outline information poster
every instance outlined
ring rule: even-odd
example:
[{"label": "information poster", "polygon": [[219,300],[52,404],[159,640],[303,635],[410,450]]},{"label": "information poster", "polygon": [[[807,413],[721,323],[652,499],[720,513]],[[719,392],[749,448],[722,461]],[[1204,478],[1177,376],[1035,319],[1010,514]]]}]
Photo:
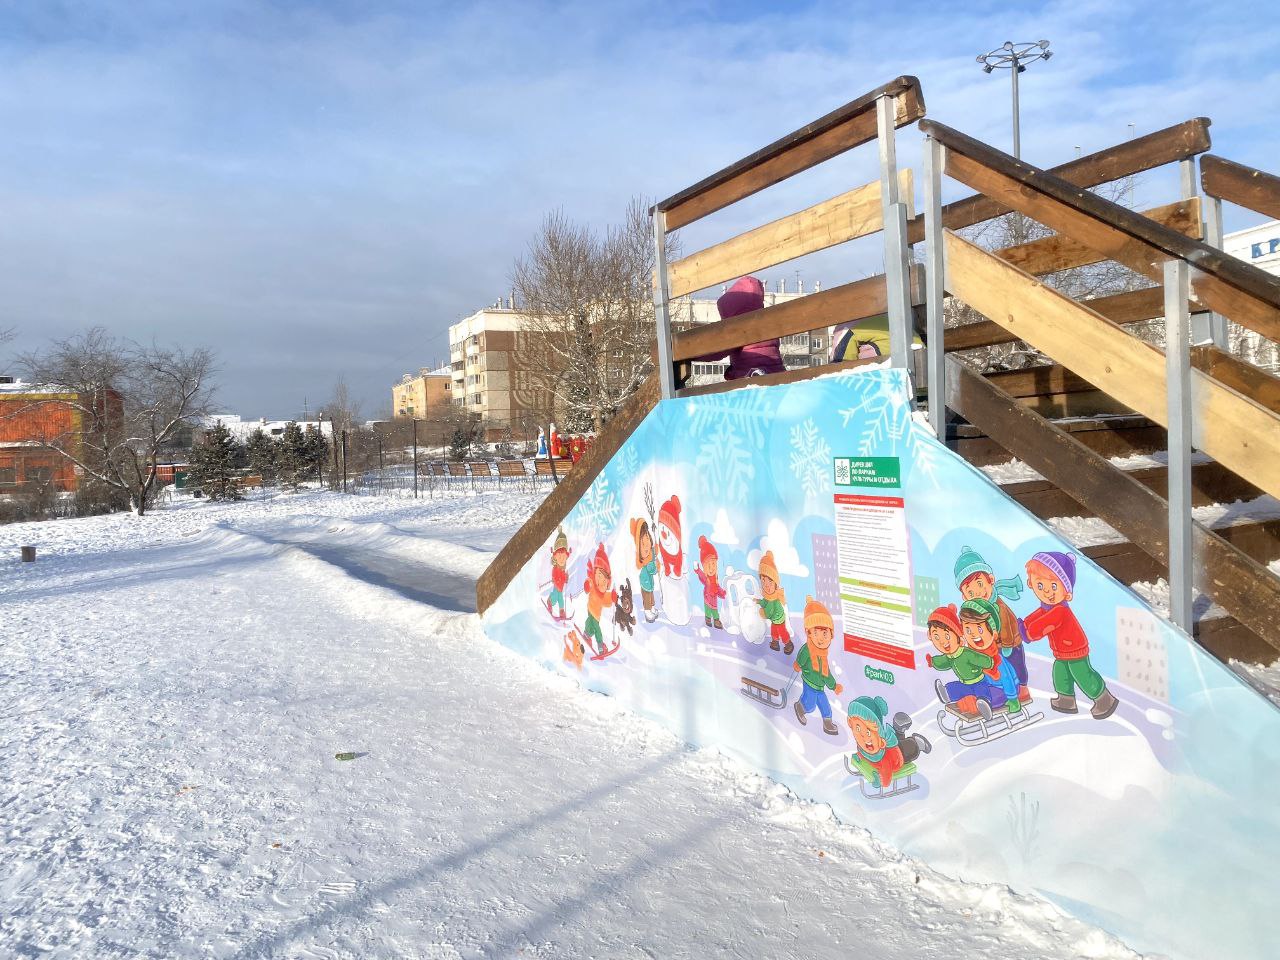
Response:
[{"label": "information poster", "polygon": [[900,465],[897,457],[836,458],[834,508],[837,545],[839,593],[846,651],[898,666],[915,669],[908,531],[904,498],[889,491],[900,490]]}]

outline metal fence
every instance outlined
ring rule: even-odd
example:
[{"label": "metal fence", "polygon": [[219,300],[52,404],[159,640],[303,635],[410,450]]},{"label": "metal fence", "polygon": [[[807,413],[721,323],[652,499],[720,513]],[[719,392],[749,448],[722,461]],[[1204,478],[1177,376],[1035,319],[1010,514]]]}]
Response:
[{"label": "metal fence", "polygon": [[359,495],[381,495],[414,498],[452,497],[505,490],[522,493],[531,493],[557,482],[562,473],[554,475],[544,469],[538,469],[535,460],[511,460],[462,462],[434,460],[419,463],[415,476],[413,464],[391,464],[348,477],[347,492]]}]

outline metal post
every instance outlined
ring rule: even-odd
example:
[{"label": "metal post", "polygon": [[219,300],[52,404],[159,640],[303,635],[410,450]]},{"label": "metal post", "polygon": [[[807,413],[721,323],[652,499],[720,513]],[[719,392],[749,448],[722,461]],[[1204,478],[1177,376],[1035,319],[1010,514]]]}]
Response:
[{"label": "metal post", "polygon": [[1012,56],[1012,67],[1011,71],[1012,85],[1012,110],[1013,142],[1013,154],[1016,159],[1020,159],[1020,120],[1018,76],[1022,68],[1016,52]]},{"label": "metal post", "polygon": [[[1223,246],[1222,199],[1205,195],[1203,199],[1205,220],[1205,242],[1219,251]],[[1217,347],[1224,350],[1228,349],[1228,326],[1226,317],[1216,312],[1211,314],[1209,326],[1209,339]]]},{"label": "metal post", "polygon": [[1193,597],[1191,467],[1192,417],[1191,373],[1189,349],[1190,323],[1188,307],[1190,267],[1183,260],[1171,260],[1164,264],[1165,337],[1168,434],[1169,588],[1169,613],[1171,621],[1189,634],[1192,630],[1192,603]]},{"label": "metal post", "polygon": [[666,221],[665,212],[655,209],[652,214],[655,250],[655,273],[653,290],[660,390],[663,399],[673,398],[675,387],[670,321],[668,273],[666,251]]},{"label": "metal post", "polygon": [[877,123],[880,167],[887,310],[892,366],[910,370],[912,331],[910,310],[909,267],[906,222],[906,205],[900,201],[897,174],[895,132],[896,106],[894,97],[886,95],[877,99]]},{"label": "metal post", "polygon": [[347,436],[347,432],[344,428],[341,432],[341,452],[342,474],[342,492],[347,493],[347,463],[348,457]]},{"label": "metal post", "polygon": [[413,497],[418,499],[418,454],[417,431],[418,421],[415,417],[412,421],[412,440],[413,462]]},{"label": "metal post", "polygon": [[[1180,195],[1183,200],[1190,200],[1199,196],[1196,176],[1196,162],[1194,156],[1179,160]],[[1198,345],[1212,341],[1213,315],[1207,312],[1197,312],[1191,315],[1191,342]]]},{"label": "metal post", "polygon": [[943,307],[945,290],[944,246],[941,207],[941,180],[945,148],[932,137],[926,137],[924,158],[924,212],[926,269],[925,276],[927,379],[930,424],[938,438],[945,441],[946,415],[944,329]]}]

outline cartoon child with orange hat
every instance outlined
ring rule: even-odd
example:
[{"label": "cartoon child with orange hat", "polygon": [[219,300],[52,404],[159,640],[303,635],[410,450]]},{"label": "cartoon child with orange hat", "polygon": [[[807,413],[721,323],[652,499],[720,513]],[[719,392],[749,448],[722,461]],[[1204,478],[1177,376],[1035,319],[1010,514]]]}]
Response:
[{"label": "cartoon child with orange hat", "polygon": [[588,562],[586,579],[584,587],[588,603],[588,613],[584,627],[584,632],[588,640],[594,640],[600,654],[606,653],[607,649],[603,639],[600,623],[600,616],[605,606],[611,606],[617,602],[617,593],[612,589],[610,564],[602,542],[598,547],[594,558]]},{"label": "cartoon child with orange hat", "polygon": [[768,620],[771,625],[770,638],[770,648],[776,651],[780,649],[789,656],[794,648],[787,627],[787,612],[785,606],[785,594],[779,582],[779,574],[773,554],[771,550],[765,552],[759,561],[758,575],[762,597],[757,599],[761,617]]},{"label": "cartoon child with orange hat", "polygon": [[825,691],[830,688],[837,696],[843,692],[843,686],[835,680],[830,666],[829,653],[834,635],[833,619],[826,606],[807,595],[803,621],[806,640],[793,664],[793,669],[802,675],[802,697],[793,705],[797,718],[802,725],[807,724],[807,715],[816,708],[822,715],[823,731],[830,736],[838,736],[839,729],[832,719],[832,710]]},{"label": "cartoon child with orange hat", "polygon": [[718,555],[716,549],[705,536],[700,536],[698,540],[700,563],[694,567],[699,580],[703,586],[704,620],[707,627],[713,626],[717,629],[724,629],[718,611],[718,600],[727,596],[726,590],[719,585],[717,576],[718,570]]}]

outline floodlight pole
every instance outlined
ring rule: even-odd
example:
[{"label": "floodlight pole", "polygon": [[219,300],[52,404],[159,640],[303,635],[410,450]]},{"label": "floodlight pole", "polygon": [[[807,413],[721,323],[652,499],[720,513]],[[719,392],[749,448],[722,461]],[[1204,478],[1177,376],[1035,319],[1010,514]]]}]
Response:
[{"label": "floodlight pole", "polygon": [[1013,154],[1016,159],[1020,159],[1020,125],[1019,74],[1024,71],[1029,64],[1039,60],[1048,60],[1052,56],[1047,39],[1032,43],[1016,43],[1009,41],[998,48],[976,58],[978,63],[982,64],[984,72],[991,73],[996,69],[1009,69],[1011,73],[1013,145]]}]

